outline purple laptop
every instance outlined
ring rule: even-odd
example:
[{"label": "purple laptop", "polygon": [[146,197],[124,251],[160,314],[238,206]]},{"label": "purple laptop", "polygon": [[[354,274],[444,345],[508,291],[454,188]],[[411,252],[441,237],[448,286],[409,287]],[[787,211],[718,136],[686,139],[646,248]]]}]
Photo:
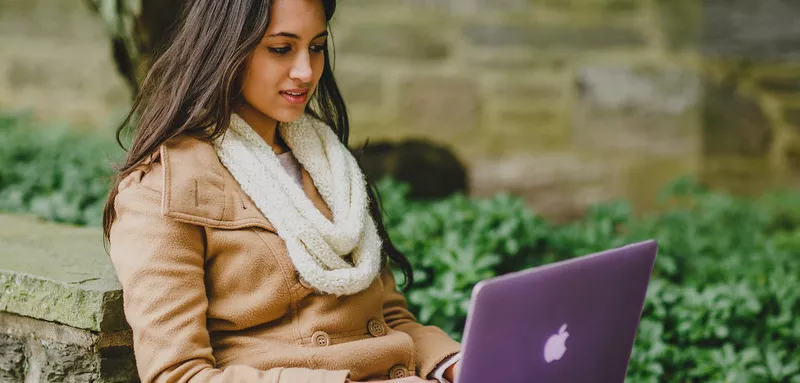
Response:
[{"label": "purple laptop", "polygon": [[657,251],[657,243],[652,240],[481,281],[474,288],[463,340],[462,362],[456,383],[484,383],[489,382],[520,383],[524,382],[615,383],[624,381]]}]

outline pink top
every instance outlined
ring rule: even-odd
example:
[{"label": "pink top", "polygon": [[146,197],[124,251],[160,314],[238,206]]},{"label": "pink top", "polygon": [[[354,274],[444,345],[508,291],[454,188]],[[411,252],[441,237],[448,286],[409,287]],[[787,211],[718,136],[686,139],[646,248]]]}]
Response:
[{"label": "pink top", "polygon": [[289,175],[293,177],[298,185],[302,187],[301,174],[301,165],[291,151],[288,151],[277,155],[282,165]]}]

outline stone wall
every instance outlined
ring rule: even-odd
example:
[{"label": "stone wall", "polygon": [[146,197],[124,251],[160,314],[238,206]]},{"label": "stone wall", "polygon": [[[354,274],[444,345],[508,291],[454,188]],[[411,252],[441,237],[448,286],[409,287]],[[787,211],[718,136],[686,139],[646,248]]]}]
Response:
[{"label": "stone wall", "polygon": [[697,1],[669,0],[476,0],[350,1],[344,3],[335,23],[339,76],[354,114],[354,140],[370,137],[398,138],[413,134],[449,143],[471,167],[473,194],[486,195],[502,190],[522,194],[542,213],[567,217],[591,204],[619,196],[630,197],[638,208],[651,208],[659,188],[679,175],[693,175],[714,186],[742,193],[756,193],[767,187],[798,182],[798,134],[800,130],[800,30],[793,21],[800,17],[800,5],[780,0]]},{"label": "stone wall", "polygon": [[[694,175],[714,186],[742,193],[756,193],[769,186],[800,183],[800,29],[794,21],[800,17],[800,5],[782,0],[342,0],[334,24],[336,72],[351,110],[353,146],[367,139],[429,138],[451,146],[470,168],[470,192],[481,196],[506,191],[522,195],[541,213],[566,218],[580,213],[587,205],[617,197],[631,198],[637,208],[650,208],[660,187],[681,175]],[[0,109],[31,107],[44,117],[103,127],[118,116],[128,101],[123,81],[115,75],[101,21],[91,16],[81,0],[0,0],[0,47],[10,59],[0,64]]]},{"label": "stone wall", "polygon": [[704,159],[703,176],[713,184],[720,184],[743,193],[754,193],[771,184],[800,184],[800,120],[797,112],[800,105],[800,25],[796,21],[800,16],[800,3],[780,0],[749,1],[745,0],[707,0],[702,17],[702,31],[699,51],[704,59],[704,69],[710,81],[706,89],[703,119]]},{"label": "stone wall", "polygon": [[102,231],[97,228],[81,228],[41,222],[31,217],[0,215],[0,317],[0,383],[64,382],[87,383],[137,382],[130,331],[124,319],[121,288],[102,245]]},{"label": "stone wall", "polygon": [[0,62],[0,110],[30,109],[43,120],[71,123],[78,126],[108,127],[116,123],[129,106],[131,95],[122,78],[117,75],[111,54],[111,47],[102,21],[90,12],[85,0],[0,0],[0,51],[2,55]]}]

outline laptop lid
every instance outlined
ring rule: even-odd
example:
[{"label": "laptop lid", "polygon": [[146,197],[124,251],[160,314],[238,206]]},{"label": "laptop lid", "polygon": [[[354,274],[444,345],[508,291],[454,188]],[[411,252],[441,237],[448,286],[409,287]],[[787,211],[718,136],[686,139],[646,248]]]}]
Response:
[{"label": "laptop lid", "polygon": [[459,366],[457,383],[515,382],[562,382],[603,383],[624,381],[657,251],[657,243],[651,240],[502,276],[478,283],[473,290],[462,346],[462,361]]}]

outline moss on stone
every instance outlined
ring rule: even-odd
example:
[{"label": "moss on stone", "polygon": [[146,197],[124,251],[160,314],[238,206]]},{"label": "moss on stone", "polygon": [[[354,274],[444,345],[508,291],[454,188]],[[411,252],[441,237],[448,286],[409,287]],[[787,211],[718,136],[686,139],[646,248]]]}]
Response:
[{"label": "moss on stone", "polygon": [[43,222],[27,216],[0,215],[0,263],[0,310],[95,331],[116,331],[127,327],[122,314],[121,287],[103,247],[101,230],[94,228],[82,228]]}]

